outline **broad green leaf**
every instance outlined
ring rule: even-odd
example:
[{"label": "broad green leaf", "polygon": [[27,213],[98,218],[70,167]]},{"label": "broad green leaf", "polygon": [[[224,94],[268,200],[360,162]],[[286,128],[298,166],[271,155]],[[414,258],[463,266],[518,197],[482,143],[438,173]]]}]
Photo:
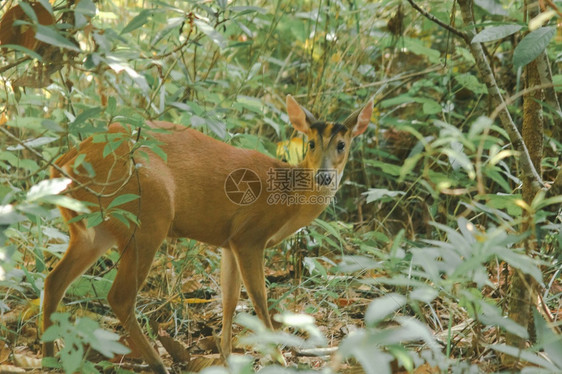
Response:
[{"label": "broad green leaf", "polygon": [[60,329],[58,325],[53,325],[48,328],[44,332],[41,337],[41,341],[44,342],[51,342],[58,338],[60,333],[59,334]]},{"label": "broad green leaf", "polygon": [[123,142],[123,140],[111,140],[106,143],[102,155],[105,158],[109,155],[116,151]]},{"label": "broad green leaf", "polygon": [[409,295],[412,300],[415,300],[420,301],[426,303],[430,303],[437,297],[439,293],[435,288],[429,287],[421,287],[414,289]]},{"label": "broad green leaf", "polygon": [[396,319],[408,333],[410,340],[415,340],[422,339],[426,343],[429,348],[433,350],[434,354],[439,354],[441,349],[440,345],[436,341],[433,335],[430,331],[426,324],[425,324],[413,317],[407,317],[401,316],[396,318]]},{"label": "broad green leaf", "polygon": [[331,224],[318,218],[314,222],[336,238],[341,242],[343,242],[343,239],[339,231]]},{"label": "broad green leaf", "polygon": [[99,107],[94,107],[86,109],[79,114],[69,126],[69,127],[73,128],[83,123],[87,120],[93,118],[98,118],[100,114],[103,110]]},{"label": "broad green leaf", "polygon": [[4,48],[5,49],[18,51],[28,55],[28,56],[41,62],[43,61],[42,56],[38,54],[32,50],[29,49],[15,44],[3,44],[5,45],[0,45],[0,49]]},{"label": "broad green leaf", "polygon": [[390,364],[393,359],[391,355],[382,351],[380,346],[377,341],[376,337],[364,330],[361,330],[346,337],[340,345],[339,352],[344,358],[353,357],[361,364],[366,374],[388,374],[392,373]]},{"label": "broad green leaf", "polygon": [[512,25],[490,26],[485,28],[481,31],[472,39],[472,43],[481,43],[499,40],[502,39],[519,31],[522,27],[521,25],[511,24]]},{"label": "broad green leaf", "polygon": [[135,200],[139,198],[139,195],[135,194],[124,194],[119,196],[118,196],[112,200],[112,201],[108,206],[107,208],[108,210],[112,208],[129,202]]},{"label": "broad green leaf", "polygon": [[513,334],[522,338],[526,340],[529,336],[526,327],[520,325],[511,319],[509,318],[505,318],[501,313],[495,306],[491,305],[485,301],[481,301],[480,304],[481,309],[481,313],[478,319],[487,325],[496,325],[502,328],[509,333]]},{"label": "broad green leaf", "polygon": [[428,115],[440,113],[442,109],[441,105],[436,101],[432,99],[426,98],[420,98],[422,99],[418,102],[422,102],[422,107],[423,113]]},{"label": "broad green leaf", "polygon": [[269,11],[261,7],[257,6],[233,6],[228,9],[231,11],[237,13],[244,14],[256,12],[261,14],[265,14]]},{"label": "broad green leaf", "polygon": [[494,254],[501,260],[505,261],[510,265],[520,270],[524,273],[532,276],[539,284],[543,285],[542,273],[532,258],[523,254],[518,253],[511,249],[502,247],[495,247],[493,250]]},{"label": "broad green leaf", "polygon": [[130,352],[129,348],[119,343],[119,335],[110,331],[105,330],[101,328],[97,328],[93,333],[93,337],[96,338],[91,340],[91,344],[94,349],[102,354],[106,357],[113,358],[115,354],[126,354]]},{"label": "broad green leaf", "polygon": [[13,205],[9,204],[7,205],[0,205],[0,226],[9,225],[25,220],[26,218],[25,216],[17,212]]},{"label": "broad green leaf", "polygon": [[475,4],[485,10],[489,13],[493,15],[506,16],[508,15],[508,13],[501,3],[502,2],[500,2],[496,0],[475,0]]},{"label": "broad green leaf", "polygon": [[393,176],[397,176],[401,174],[401,166],[391,164],[376,160],[365,160],[365,163],[369,166],[380,168],[383,172]]},{"label": "broad green leaf", "polygon": [[550,326],[549,327],[541,314],[534,308],[533,310],[537,340],[537,344],[543,347],[549,358],[557,365],[559,369],[562,369],[562,337],[554,333]]},{"label": "broad green leaf", "polygon": [[40,25],[36,25],[36,31],[35,38],[43,42],[62,48],[68,49],[77,52],[81,52],[78,46],[69,40],[67,39],[52,27]]},{"label": "broad green leaf", "polygon": [[520,360],[528,362],[536,365],[540,367],[552,370],[552,372],[559,372],[559,368],[558,368],[548,361],[529,350],[522,350],[522,349],[504,344],[494,344],[487,346],[490,348],[497,351],[507,354]]},{"label": "broad green leaf", "polygon": [[462,86],[470,90],[478,95],[482,94],[486,94],[488,91],[486,85],[480,82],[477,77],[469,73],[465,73],[463,74],[459,74],[454,77],[457,82]]},{"label": "broad green leaf", "polygon": [[31,202],[49,195],[55,195],[63,191],[71,182],[71,180],[67,178],[57,178],[51,179],[44,180],[35,185],[31,187],[27,194],[27,200]]},{"label": "broad green leaf", "polygon": [[76,6],[74,11],[75,25],[76,28],[80,28],[84,27],[87,23],[89,18],[94,17],[96,13],[96,8],[92,0],[80,0]]},{"label": "broad green leaf", "polygon": [[523,67],[532,61],[543,52],[556,32],[556,27],[551,26],[549,27],[544,27],[529,33],[522,39],[514,50],[513,59],[513,63],[515,67]]},{"label": "broad green leaf", "polygon": [[[58,138],[52,137],[40,137],[34,139],[28,140],[23,143],[26,146],[32,148],[36,148],[53,142],[57,140],[58,140]],[[25,148],[23,145],[19,145],[13,146],[11,146],[7,147],[7,150],[21,150]]]},{"label": "broad green leaf", "polygon": [[28,16],[32,23],[37,24],[39,23],[38,20],[37,16],[35,12],[29,3],[23,1],[19,3],[20,8],[24,11],[24,13]]},{"label": "broad green leaf", "polygon": [[387,189],[382,188],[380,189],[372,188],[365,192],[361,194],[366,196],[366,203],[371,203],[371,202],[379,200],[385,197],[387,197],[391,198],[405,194],[405,192],[401,191],[391,191]]},{"label": "broad green leaf", "polygon": [[51,5],[49,1],[50,0],[38,0],[39,3],[52,15],[53,15],[53,10]]},{"label": "broad green leaf", "polygon": [[40,201],[50,203],[59,206],[81,213],[88,213],[89,210],[84,203],[78,200],[72,198],[68,196],[56,195],[49,195],[41,198],[40,197]]},{"label": "broad green leaf", "polygon": [[389,293],[372,301],[368,307],[365,316],[365,321],[368,326],[374,326],[383,320],[389,315],[395,312],[400,309],[405,305],[406,305],[407,299],[405,296],[395,293]]},{"label": "broad green leaf", "polygon": [[206,35],[221,49],[226,49],[227,43],[223,36],[210,25],[202,20],[197,18],[194,22],[198,29]]},{"label": "broad green leaf", "polygon": [[440,59],[441,54],[438,50],[430,48],[431,47],[426,46],[425,42],[418,39],[403,37],[403,47],[415,54],[427,57],[428,60],[432,63],[438,63]]},{"label": "broad green leaf", "polygon": [[85,215],[86,221],[86,225],[88,228],[97,226],[103,222],[104,218],[101,212],[94,212],[89,214]]},{"label": "broad green leaf", "polygon": [[120,34],[122,35],[133,31],[141,27],[147,22],[148,18],[152,13],[152,11],[146,9],[144,10],[143,10],[128,23],[122,30]]}]

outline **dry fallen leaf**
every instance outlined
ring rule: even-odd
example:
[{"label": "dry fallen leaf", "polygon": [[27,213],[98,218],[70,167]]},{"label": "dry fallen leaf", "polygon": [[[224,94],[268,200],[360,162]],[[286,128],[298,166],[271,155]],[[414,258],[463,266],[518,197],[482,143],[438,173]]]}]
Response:
[{"label": "dry fallen leaf", "polygon": [[11,365],[0,365],[0,373],[5,374],[14,374],[25,373],[26,371],[25,369],[21,368]]},{"label": "dry fallen leaf", "polygon": [[208,356],[197,357],[190,361],[186,368],[190,372],[198,372],[208,367],[221,364],[222,362],[220,355],[206,355]]},{"label": "dry fallen leaf", "polygon": [[[0,340],[0,363],[3,363],[8,360],[11,351],[7,345],[6,341]],[[1,369],[0,372],[1,373],[2,373]]]},{"label": "dry fallen leaf", "polygon": [[41,358],[31,357],[27,355],[14,353],[13,357],[13,361],[15,365],[21,368],[25,368],[34,369],[41,368]]},{"label": "dry fallen leaf", "polygon": [[158,336],[158,339],[169,354],[172,358],[174,362],[188,362],[190,359],[190,355],[187,349],[179,342],[174,339],[168,335],[162,335],[162,334]]}]

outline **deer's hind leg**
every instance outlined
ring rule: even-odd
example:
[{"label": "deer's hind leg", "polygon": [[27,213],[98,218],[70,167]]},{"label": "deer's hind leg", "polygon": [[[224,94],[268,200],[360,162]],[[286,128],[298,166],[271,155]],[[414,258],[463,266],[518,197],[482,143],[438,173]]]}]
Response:
[{"label": "deer's hind leg", "polygon": [[[70,284],[81,275],[106,251],[115,243],[114,238],[105,230],[100,226],[93,228],[87,228],[83,225],[79,224],[72,224],[70,227],[70,238],[69,245],[63,257],[48,275],[45,280],[43,300],[43,331],[52,325],[51,316],[56,310],[66,291]],[[43,345],[43,353],[45,357],[50,357],[54,356],[54,342],[45,342]]]}]

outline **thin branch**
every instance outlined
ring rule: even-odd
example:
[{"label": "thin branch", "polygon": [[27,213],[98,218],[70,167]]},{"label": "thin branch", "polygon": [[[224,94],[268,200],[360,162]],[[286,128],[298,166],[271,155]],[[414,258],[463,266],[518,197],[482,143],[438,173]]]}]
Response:
[{"label": "thin branch", "polygon": [[467,34],[440,20],[436,17],[430,13],[421,8],[412,0],[407,0],[413,8],[426,18],[459,37],[466,41],[468,43],[470,39]]}]

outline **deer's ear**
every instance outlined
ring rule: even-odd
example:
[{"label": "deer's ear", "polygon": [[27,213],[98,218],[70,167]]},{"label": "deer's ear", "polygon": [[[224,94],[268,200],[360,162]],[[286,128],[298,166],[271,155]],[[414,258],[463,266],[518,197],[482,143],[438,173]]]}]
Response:
[{"label": "deer's ear", "polygon": [[315,119],[309,111],[302,107],[298,103],[291,95],[287,95],[286,99],[286,103],[287,111],[290,121],[296,130],[304,133],[308,133],[311,124],[317,121]]},{"label": "deer's ear", "polygon": [[351,131],[354,137],[359,135],[365,132],[370,121],[374,104],[372,98],[362,109],[358,110],[353,113],[344,121],[344,125],[348,127]]}]

